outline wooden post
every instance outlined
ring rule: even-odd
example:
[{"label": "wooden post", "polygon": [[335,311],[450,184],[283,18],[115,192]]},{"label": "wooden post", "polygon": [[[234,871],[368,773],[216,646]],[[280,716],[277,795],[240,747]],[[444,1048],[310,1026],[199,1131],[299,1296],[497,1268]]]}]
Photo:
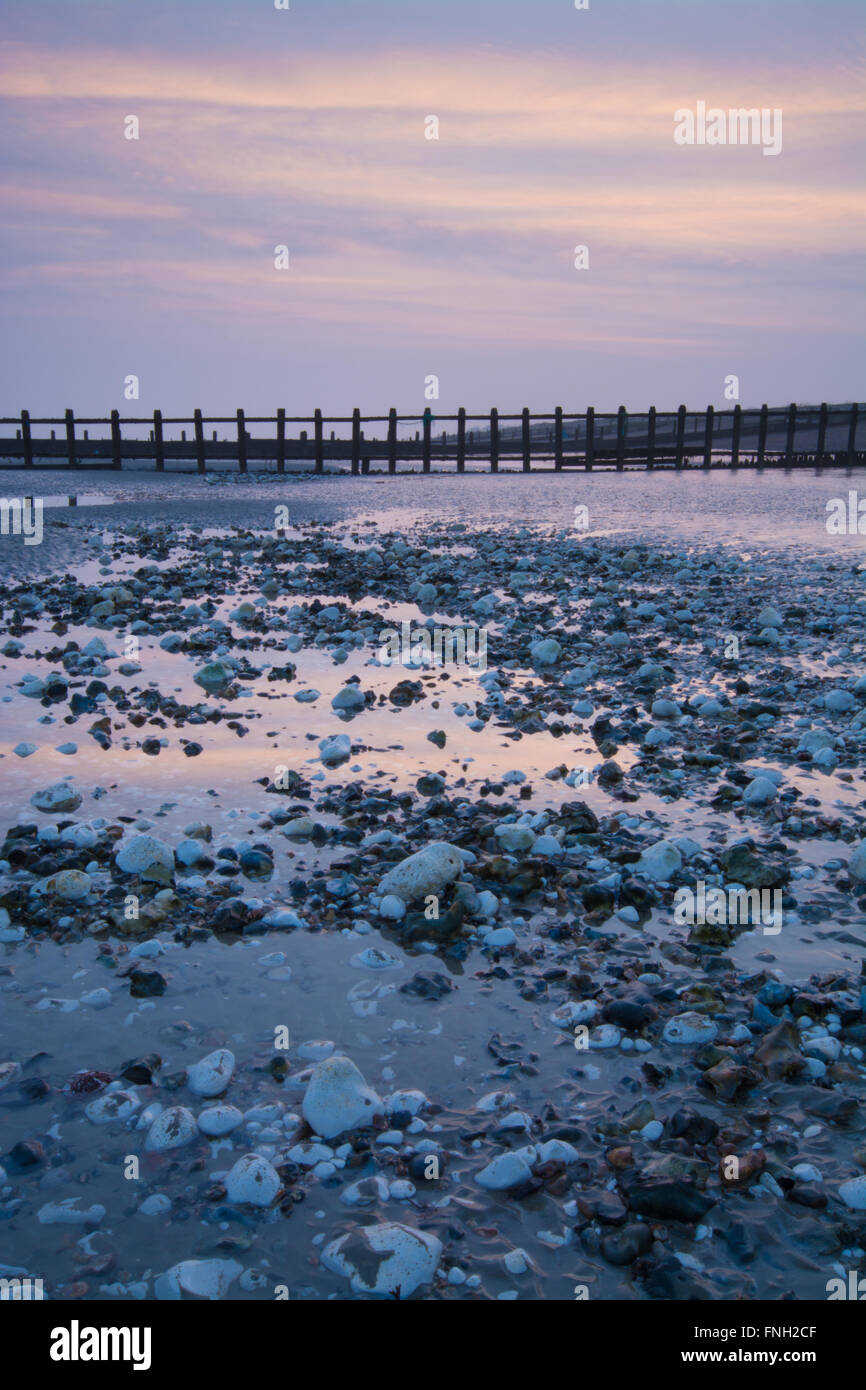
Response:
[{"label": "wooden post", "polygon": [[460,407],[458,411],[456,469],[458,473],[463,473],[465,469],[466,435],[466,411],[464,407]]},{"label": "wooden post", "polygon": [[816,447],[816,457],[819,462],[825,453],[828,414],[828,404],[825,402],[820,405],[818,432]]},{"label": "wooden post", "polygon": [[554,434],[554,448],[555,470],[560,472],[563,467],[563,410],[561,406],[557,406],[555,411]]},{"label": "wooden post", "polygon": [[112,466],[113,468],[118,469],[122,468],[121,447],[121,435],[120,426],[119,413],[116,409],[111,411]]},{"label": "wooden post", "polygon": [[32,440],[31,433],[30,416],[28,410],[21,410],[21,436],[23,443],[23,451],[24,465],[28,468],[32,466],[33,460]]},{"label": "wooden post", "polygon": [[531,421],[530,412],[528,407],[524,407],[522,413],[522,471],[527,472],[531,470]]},{"label": "wooden post", "polygon": [[651,471],[654,467],[655,444],[656,428],[656,420],[657,412],[655,406],[651,406],[648,413],[647,434],[647,469]]},{"label": "wooden post", "polygon": [[625,406],[620,406],[617,415],[616,471],[623,471],[626,439],[628,427],[628,418]]},{"label": "wooden post", "polygon": [[712,463],[712,451],[714,419],[714,407],[710,404],[707,408],[705,420],[703,467],[707,469],[711,467]]},{"label": "wooden post", "polygon": [[396,408],[391,407],[389,411],[388,424],[388,470],[389,474],[395,474],[397,461],[397,413]]},{"label": "wooden post", "polygon": [[283,475],[285,471],[286,450],[285,445],[285,408],[279,407],[277,411],[276,420],[276,458],[278,475]]},{"label": "wooden post", "polygon": [[856,435],[859,411],[859,403],[852,404],[847,445],[847,461],[849,466],[854,464],[856,452]]},{"label": "wooden post", "polygon": [[423,447],[422,451],[423,463],[422,465],[424,473],[429,473],[431,464],[431,441],[432,413],[429,407],[424,410],[423,423]]},{"label": "wooden post", "polygon": [[765,457],[768,426],[768,406],[765,402],[761,407],[759,423],[759,431],[757,461],[757,467],[763,467]]},{"label": "wooden post", "polygon": [[785,462],[787,467],[791,466],[793,462],[794,449],[796,429],[797,409],[796,403],[792,402],[789,407],[787,422],[787,431],[785,453]]},{"label": "wooden post", "polygon": [[163,472],[165,467],[165,461],[163,439],[163,431],[162,414],[160,410],[154,410],[153,418],[154,422],[153,429],[153,433],[155,449],[155,466],[157,472]]},{"label": "wooden post", "polygon": [[684,440],[687,410],[686,405],[682,404],[678,407],[677,419],[675,468],[680,471],[683,466]]},{"label": "wooden post", "polygon": [[731,468],[737,468],[739,463],[739,457],[742,421],[742,408],[738,403],[734,408],[733,413],[731,455]]},{"label": "wooden post", "polygon": [[594,441],[595,413],[593,407],[588,407],[586,414],[586,438],[585,461],[586,469],[591,471],[593,466],[595,446]]},{"label": "wooden post", "polygon": [[245,426],[245,415],[243,409],[237,409],[237,437],[239,468],[240,473],[246,473],[247,469],[246,431]]},{"label": "wooden post", "polygon": [[314,470],[316,474],[322,474],[324,463],[323,430],[323,416],[320,408],[314,409],[314,445],[315,455]]},{"label": "wooden post", "polygon": [[359,474],[360,458],[360,438],[361,434],[360,419],[360,408],[354,408],[352,418],[351,472],[355,475]]},{"label": "wooden post", "polygon": [[206,470],[206,461],[202,412],[197,407],[194,411],[194,425],[197,463],[197,467],[199,474],[204,474]]},{"label": "wooden post", "polygon": [[490,418],[490,469],[491,473],[497,473],[499,462],[499,434],[498,411],[495,407],[491,409]]},{"label": "wooden post", "polygon": [[70,468],[75,468],[77,463],[76,453],[75,432],[74,413],[72,409],[66,409],[65,414],[65,421],[67,445],[67,463]]}]

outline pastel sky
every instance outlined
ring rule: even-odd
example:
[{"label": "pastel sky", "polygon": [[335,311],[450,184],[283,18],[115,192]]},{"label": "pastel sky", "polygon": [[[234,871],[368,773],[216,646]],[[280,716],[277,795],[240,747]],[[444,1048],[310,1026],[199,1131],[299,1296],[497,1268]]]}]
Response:
[{"label": "pastel sky", "polygon": [[[738,375],[742,404],[864,400],[864,105],[866,12],[860,0],[595,0],[583,11],[570,0],[290,0],[290,10],[252,0],[5,0],[0,26],[0,105],[6,136],[1,157],[3,331],[1,412],[150,413],[274,411],[424,410],[424,378],[439,376],[439,411],[502,409],[723,406],[725,376]],[[774,159],[753,146],[677,146],[673,112],[698,104],[782,110],[783,149]],[[140,402],[123,400],[127,375],[140,379]],[[575,246],[589,247],[589,269],[574,269]],[[289,270],[275,269],[274,248],[289,247]],[[140,139],[123,138],[128,115],[139,117]],[[424,138],[429,115],[439,119],[439,140]]]}]

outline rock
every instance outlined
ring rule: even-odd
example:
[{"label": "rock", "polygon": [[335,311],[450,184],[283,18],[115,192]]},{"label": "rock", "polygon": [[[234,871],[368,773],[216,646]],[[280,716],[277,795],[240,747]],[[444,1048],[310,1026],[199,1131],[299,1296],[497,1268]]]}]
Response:
[{"label": "rock", "polygon": [[508,853],[531,849],[536,839],[536,833],[528,826],[512,824],[496,825],[494,833],[502,849]]},{"label": "rock", "polygon": [[219,1137],[232,1132],[242,1124],[244,1118],[242,1112],[233,1106],[224,1103],[205,1108],[198,1116],[198,1124],[200,1131],[208,1137]]},{"label": "rock", "polygon": [[768,778],[759,775],[747,785],[743,792],[743,800],[745,804],[755,806],[764,806],[774,801],[778,793],[778,787]]},{"label": "rock", "polygon": [[203,1098],[212,1098],[223,1094],[231,1081],[235,1064],[234,1054],[228,1049],[217,1049],[187,1069],[187,1084],[195,1096]]},{"label": "rock", "polygon": [[351,754],[351,740],[348,735],[336,735],[319,741],[320,759],[326,765],[339,763],[346,760]]},{"label": "rock", "polygon": [[402,1299],[409,1296],[419,1287],[432,1282],[442,1254],[442,1244],[436,1236],[399,1223],[386,1223],[356,1229],[330,1243],[322,1252],[322,1261],[327,1268],[350,1279],[353,1292],[383,1296],[395,1295]]},{"label": "rock", "polygon": [[692,1012],[686,1012],[668,1019],[663,1030],[664,1041],[678,1045],[698,1045],[714,1041],[718,1033],[718,1026],[709,1016]]},{"label": "rock", "polygon": [[384,918],[390,920],[400,920],[406,915],[406,904],[403,899],[393,894],[386,894],[381,900],[379,908],[379,915]]},{"label": "rock", "polygon": [[225,1298],[231,1285],[243,1270],[243,1266],[236,1261],[216,1259],[200,1260],[192,1259],[178,1263],[154,1279],[154,1295],[157,1300],[165,1301],[180,1300],[183,1292],[199,1298],[215,1301]]},{"label": "rock", "polygon": [[357,685],[349,684],[344,687],[333,697],[331,704],[333,709],[345,712],[356,712],[366,707],[365,697]]},{"label": "rock", "polygon": [[389,1184],[379,1173],[356,1181],[340,1191],[340,1200],[344,1205],[366,1207],[387,1201],[390,1195]]},{"label": "rock", "polygon": [[483,1188],[493,1191],[503,1191],[520,1186],[532,1178],[532,1169],[526,1158],[514,1151],[498,1155],[476,1175],[475,1181]]},{"label": "rock", "polygon": [[774,607],[768,605],[763,607],[758,615],[756,624],[759,629],[777,629],[783,627],[783,620],[780,614]]},{"label": "rock", "polygon": [[531,643],[530,648],[530,655],[534,664],[540,666],[554,665],[559,661],[562,654],[562,648],[559,642],[553,638],[547,638]]},{"label": "rock", "polygon": [[387,1100],[385,1106],[385,1114],[392,1119],[399,1116],[406,1115],[413,1117],[417,1115],[429,1105],[426,1095],[421,1091],[412,1089],[396,1090]]},{"label": "rock", "polygon": [[166,883],[173,881],[174,869],[174,854],[170,847],[153,836],[146,834],[140,834],[122,843],[115,855],[115,864],[124,873],[136,875],[144,881],[149,881]]},{"label": "rock", "polygon": [[651,712],[654,718],[671,719],[680,717],[682,713],[681,708],[673,701],[663,698],[659,698],[652,702]]},{"label": "rock", "polygon": [[857,883],[866,883],[866,838],[858,845],[849,859],[847,866],[850,877]]},{"label": "rock", "polygon": [[400,987],[401,993],[429,1000],[437,1000],[450,993],[453,987],[447,976],[438,972],[427,974],[419,971],[412,979]]},{"label": "rock", "polygon": [[67,1225],[98,1225],[105,1216],[106,1208],[100,1204],[85,1205],[85,1199],[81,1197],[71,1197],[42,1205],[37,1214],[37,1218],[42,1225],[62,1224]]},{"label": "rock", "polygon": [[632,1222],[625,1225],[619,1230],[603,1235],[601,1243],[602,1255],[608,1262],[617,1266],[629,1265],[651,1249],[653,1241],[651,1228],[645,1223]]},{"label": "rock", "polygon": [[643,851],[635,866],[637,873],[642,873],[654,881],[661,883],[668,882],[672,876],[681,869],[683,861],[680,851],[672,841],[659,840]]},{"label": "rock", "polygon": [[232,668],[220,661],[206,664],[194,674],[194,681],[208,692],[217,693],[229,686],[236,674]]},{"label": "rock", "polygon": [[281,1188],[281,1180],[276,1170],[268,1160],[256,1154],[247,1154],[236,1162],[225,1179],[226,1195],[229,1202],[238,1204],[266,1207],[271,1205]]},{"label": "rock", "polygon": [[621,1178],[621,1187],[631,1212],[655,1220],[677,1220],[692,1222],[700,1220],[714,1204],[716,1199],[702,1191],[695,1182],[687,1177],[668,1176],[646,1170],[642,1172],[628,1172]]},{"label": "rock", "polygon": [[99,1096],[85,1107],[85,1113],[92,1123],[99,1125],[128,1119],[140,1106],[140,1101],[132,1091],[116,1090]]},{"label": "rock", "polygon": [[345,1056],[335,1055],[320,1062],[313,1068],[302,1106],[303,1114],[314,1133],[328,1139],[363,1125],[369,1125],[375,1115],[384,1113],[381,1098],[366,1083],[361,1073],[352,1061]]},{"label": "rock", "polygon": [[463,872],[463,859],[457,847],[442,841],[434,841],[389,870],[380,882],[379,889],[382,896],[394,895],[407,904],[432,894],[437,895]]},{"label": "rock", "polygon": [[855,707],[856,701],[851,693],[843,689],[837,689],[829,692],[825,697],[825,708],[834,713],[845,713]]},{"label": "rock", "polygon": [[506,926],[494,929],[484,937],[484,946],[502,950],[513,948],[517,943],[518,939],[516,934],[512,928]]},{"label": "rock", "polygon": [[838,1191],[839,1197],[849,1209],[859,1211],[866,1211],[866,1175],[859,1175],[841,1182]]},{"label": "rock", "polygon": [[151,1125],[145,1140],[145,1149],[154,1152],[163,1152],[183,1147],[198,1136],[198,1126],[194,1114],[186,1107],[169,1107],[158,1115]]},{"label": "rock", "polygon": [[80,806],[83,798],[78,789],[68,782],[59,782],[36,792],[30,799],[32,805],[37,809],[47,813],[57,813],[74,811]]},{"label": "rock", "polygon": [[74,902],[81,901],[88,897],[94,882],[89,875],[79,870],[70,869],[51,876],[44,883],[44,888],[47,893],[64,901]]},{"label": "rock", "polygon": [[167,984],[165,977],[157,970],[148,970],[137,968],[129,972],[130,990],[131,996],[141,998],[158,997],[164,994]]}]

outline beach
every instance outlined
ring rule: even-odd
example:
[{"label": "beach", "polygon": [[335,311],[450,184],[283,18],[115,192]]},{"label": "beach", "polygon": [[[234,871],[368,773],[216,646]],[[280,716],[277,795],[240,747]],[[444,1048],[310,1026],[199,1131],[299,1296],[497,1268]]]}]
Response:
[{"label": "beach", "polygon": [[[857,1265],[866,1243],[866,1156],[861,1109],[866,1060],[865,537],[827,530],[833,502],[858,488],[857,472],[338,478],[95,474],[75,509],[61,504],[72,485],[62,472],[7,475],[6,493],[50,496],[42,545],[0,537],[6,582],[0,643],[0,765],[4,794],[0,876],[0,1264],[39,1279],[56,1299],[422,1297],[438,1299],[825,1299],[827,1283]],[[455,634],[484,635],[484,662],[428,660],[422,635]],[[707,913],[712,889],[748,910]],[[410,632],[395,659],[387,634]]]}]

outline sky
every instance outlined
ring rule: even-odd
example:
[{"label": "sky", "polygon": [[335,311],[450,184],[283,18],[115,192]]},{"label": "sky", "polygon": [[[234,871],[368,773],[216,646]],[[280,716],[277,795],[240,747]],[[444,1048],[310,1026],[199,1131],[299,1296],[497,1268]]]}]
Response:
[{"label": "sky", "polygon": [[[858,0],[592,0],[580,11],[571,0],[290,0],[288,10],[259,0],[5,0],[0,17],[0,216],[3,331],[0,414],[120,413],[274,413],[415,411],[499,410],[728,406],[733,375],[743,404],[864,400],[866,7]],[[781,111],[781,151],[767,156],[760,145],[675,143],[675,112],[707,108]],[[278,268],[276,247],[288,248],[288,268]],[[140,397],[126,398],[133,375]]]}]

